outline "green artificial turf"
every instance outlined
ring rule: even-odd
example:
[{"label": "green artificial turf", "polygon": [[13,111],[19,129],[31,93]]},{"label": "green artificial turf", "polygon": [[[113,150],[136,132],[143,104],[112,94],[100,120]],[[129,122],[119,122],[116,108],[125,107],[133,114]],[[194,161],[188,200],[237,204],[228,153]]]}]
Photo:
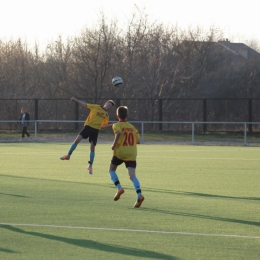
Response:
[{"label": "green artificial turf", "polygon": [[87,164],[89,157],[89,142],[81,142],[73,154],[70,161],[62,161],[58,158],[67,153],[71,143],[54,144],[44,143],[8,143],[0,144],[0,259],[10,260],[61,259],[188,259],[260,259],[260,193],[259,184],[260,148],[255,147],[162,145],[138,145],[137,176],[140,181],[145,200],[139,209],[132,208],[137,197],[124,165],[120,165],[117,172],[125,192],[117,202],[112,200],[116,190],[109,177],[108,169],[112,154],[110,144],[97,144],[96,155],[93,167],[94,171],[93,175],[88,175]]}]

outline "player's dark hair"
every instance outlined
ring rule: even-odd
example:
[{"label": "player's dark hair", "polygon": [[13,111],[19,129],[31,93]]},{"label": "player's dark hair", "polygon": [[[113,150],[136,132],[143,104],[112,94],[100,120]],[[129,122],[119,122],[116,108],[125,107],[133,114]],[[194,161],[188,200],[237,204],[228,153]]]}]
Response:
[{"label": "player's dark hair", "polygon": [[116,103],[112,100],[108,100],[108,103],[109,101],[112,105],[113,107],[115,104]]},{"label": "player's dark hair", "polygon": [[128,108],[125,106],[122,106],[118,107],[116,112],[118,117],[123,120],[125,120],[127,118],[128,114]]}]

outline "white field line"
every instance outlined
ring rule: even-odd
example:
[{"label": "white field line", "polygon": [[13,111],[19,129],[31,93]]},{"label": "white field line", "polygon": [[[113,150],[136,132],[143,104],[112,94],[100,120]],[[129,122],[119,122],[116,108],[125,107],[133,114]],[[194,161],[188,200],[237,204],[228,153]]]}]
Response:
[{"label": "white field line", "polygon": [[68,226],[52,225],[32,224],[27,224],[7,223],[0,223],[0,226],[17,226],[36,227],[51,228],[72,229],[93,230],[108,231],[129,232],[145,233],[166,234],[182,235],[197,236],[219,237],[223,237],[228,238],[226,237],[237,238],[256,239],[260,239],[260,236],[252,236],[240,235],[220,234],[212,234],[202,233],[182,232],[166,231],[146,230],[125,229],[109,228],[86,227]]}]

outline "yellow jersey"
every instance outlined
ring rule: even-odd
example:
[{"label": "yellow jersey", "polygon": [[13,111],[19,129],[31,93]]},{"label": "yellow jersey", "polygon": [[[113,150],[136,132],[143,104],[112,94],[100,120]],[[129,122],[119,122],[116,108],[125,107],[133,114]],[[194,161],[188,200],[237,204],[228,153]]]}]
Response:
[{"label": "yellow jersey", "polygon": [[109,121],[109,117],[107,112],[101,105],[95,104],[87,104],[86,107],[90,109],[90,112],[84,124],[85,127],[87,125],[95,129],[100,129],[102,125],[104,125],[108,124]]},{"label": "yellow jersey", "polygon": [[113,155],[122,160],[127,161],[136,161],[137,153],[137,140],[139,140],[140,136],[138,130],[131,124],[126,121],[121,121],[114,124],[113,124],[112,128],[115,135],[119,130],[121,133],[120,137],[113,151]]}]

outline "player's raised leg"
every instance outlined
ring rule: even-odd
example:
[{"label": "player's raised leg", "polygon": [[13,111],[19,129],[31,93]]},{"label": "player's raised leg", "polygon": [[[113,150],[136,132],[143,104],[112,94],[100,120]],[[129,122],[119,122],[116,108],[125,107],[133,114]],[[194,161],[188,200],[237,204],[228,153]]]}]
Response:
[{"label": "player's raised leg", "polygon": [[68,152],[68,154],[61,157],[60,156],[60,160],[70,160],[70,157],[73,152],[76,148],[79,142],[83,139],[81,135],[78,135],[74,142],[72,144]]}]

